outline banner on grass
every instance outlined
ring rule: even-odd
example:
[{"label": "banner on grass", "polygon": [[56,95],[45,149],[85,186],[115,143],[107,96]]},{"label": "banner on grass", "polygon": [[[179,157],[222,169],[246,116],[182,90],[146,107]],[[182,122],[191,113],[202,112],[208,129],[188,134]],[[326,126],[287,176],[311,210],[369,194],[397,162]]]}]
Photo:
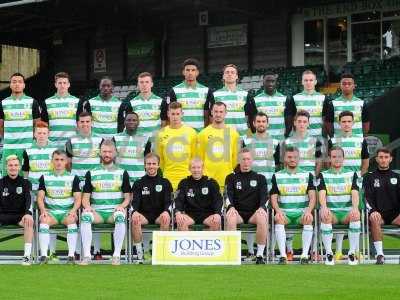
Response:
[{"label": "banner on grass", "polygon": [[153,231],[153,247],[152,264],[159,265],[240,265],[241,261],[241,237],[240,232],[232,231],[203,231],[181,232]]}]

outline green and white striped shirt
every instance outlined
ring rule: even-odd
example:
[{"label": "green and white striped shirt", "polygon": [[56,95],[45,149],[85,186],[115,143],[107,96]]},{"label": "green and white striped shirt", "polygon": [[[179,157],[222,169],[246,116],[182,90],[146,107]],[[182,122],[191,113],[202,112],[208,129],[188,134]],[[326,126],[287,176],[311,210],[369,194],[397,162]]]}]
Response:
[{"label": "green and white striped shirt", "polygon": [[19,98],[12,96],[7,97],[1,101],[1,108],[4,115],[4,141],[3,139],[4,149],[27,149],[31,147],[33,140],[33,119],[41,117],[35,115],[34,103],[34,99],[24,94]]},{"label": "green and white striped shirt", "polygon": [[287,169],[284,169],[274,174],[272,181],[272,185],[271,194],[279,194],[278,201],[279,207],[285,212],[304,210],[309,205],[308,190],[314,189],[313,182],[311,174],[303,170],[299,169],[294,173],[287,172]]},{"label": "green and white striped shirt", "polygon": [[323,122],[322,119],[322,115],[323,103],[325,99],[325,95],[321,94],[322,93],[315,92],[311,94],[307,94],[304,90],[303,92],[297,94],[293,96],[297,111],[302,110],[309,112],[310,116],[309,134],[312,136],[318,137],[322,136],[322,126]]},{"label": "green and white striped shirt", "polygon": [[299,151],[299,162],[298,166],[303,170],[312,174],[315,175],[316,160],[322,157],[322,145],[320,141],[315,137],[311,136],[307,134],[304,138],[300,138],[297,134],[291,136],[284,141],[281,150],[281,159],[283,162],[283,157],[284,151],[286,147],[296,147]]},{"label": "green and white striped shirt", "polygon": [[49,124],[49,128],[50,132],[49,137],[49,141],[61,144],[65,144],[69,138],[76,134],[76,116],[78,107],[79,99],[76,97],[69,94],[63,97],[57,94],[45,100]]},{"label": "green and white striped shirt", "polygon": [[124,200],[124,193],[129,193],[131,189],[129,181],[129,176],[126,171],[120,168],[115,165],[110,168],[106,168],[102,165],[101,165],[87,173],[85,183],[83,190],[84,193],[91,193],[91,207],[96,210],[113,211],[117,205],[121,204]]},{"label": "green and white striped shirt", "polygon": [[208,101],[207,97],[209,92],[209,88],[197,82],[195,87],[193,88],[186,84],[186,82],[182,82],[182,83],[173,87],[173,91],[175,94],[177,101],[182,104],[183,111],[184,113],[183,118],[183,122],[188,126],[193,128],[198,132],[204,128],[204,111]]},{"label": "green and white striped shirt", "polygon": [[354,122],[352,130],[353,135],[358,136],[363,136],[362,123],[362,114],[364,103],[364,101],[354,96],[350,100],[340,96],[332,101],[332,104],[334,112],[334,135],[340,134],[339,114],[344,111],[351,111],[354,116]]},{"label": "green and white striped shirt", "polygon": [[284,112],[285,114],[286,101],[287,97],[280,93],[276,92],[271,96],[264,92],[263,92],[254,97],[256,107],[258,112],[263,112],[268,115],[269,123],[268,132],[271,137],[280,141],[284,139],[285,129],[285,119]]},{"label": "green and white striped shirt", "polygon": [[225,124],[236,128],[240,136],[245,136],[248,128],[247,123],[245,107],[247,99],[248,92],[239,88],[234,91],[229,90],[225,87],[218,90],[213,93],[215,102],[219,101],[224,103],[227,107],[227,113],[225,119]]},{"label": "green and white striped shirt", "polygon": [[100,162],[100,145],[102,138],[98,136],[94,135],[87,137],[77,134],[71,138],[67,143],[67,153],[72,156],[72,164],[71,173],[78,176],[82,181],[87,171],[91,170],[99,166]]},{"label": "green and white striped shirt", "polygon": [[118,118],[119,110],[121,105],[121,101],[117,98],[113,96],[108,100],[103,100],[99,95],[89,100],[90,108],[93,120],[93,124],[92,129],[93,133],[104,138],[112,138],[118,131]]},{"label": "green and white striped shirt", "polygon": [[140,123],[137,129],[137,134],[143,135],[144,134],[148,136],[153,136],[155,132],[159,130],[161,126],[160,113],[162,99],[156,95],[152,93],[149,99],[144,99],[141,94],[138,95],[130,101],[131,106],[133,111],[137,113],[139,116]]},{"label": "green and white striped shirt", "polygon": [[131,184],[145,175],[144,164],[144,154],[146,146],[149,140],[148,136],[144,135],[139,135],[137,134],[130,136],[125,131],[114,136],[114,140],[116,145],[117,151],[117,162],[120,167],[128,172],[130,178]]},{"label": "green and white striped shirt", "polygon": [[57,145],[53,143],[50,143],[43,147],[39,147],[35,141],[34,141],[31,148],[26,149],[24,154],[24,158],[23,171],[29,172],[28,179],[32,185],[32,191],[36,194],[38,187],[39,179],[43,174],[48,173],[52,171],[52,166],[51,161],[53,152],[58,149]]},{"label": "green and white striped shirt", "polygon": [[321,172],[320,178],[320,182],[318,190],[325,190],[326,192],[327,207],[334,211],[348,211],[351,209],[352,205],[351,193],[354,189],[358,190],[357,183],[357,177],[354,172],[343,169],[336,173],[333,169],[330,169],[325,171]]},{"label": "green and white striped shirt", "polygon": [[338,136],[330,139],[330,146],[337,146],[341,147],[344,151],[344,160],[343,165],[347,170],[351,170],[352,172],[356,172],[360,176],[361,165],[363,157],[362,156],[362,151],[364,139],[362,136]]},{"label": "green and white striped shirt", "polygon": [[62,175],[58,175],[53,172],[48,173],[43,175],[40,179],[39,190],[45,191],[45,208],[50,210],[62,212],[66,212],[72,209],[74,204],[74,200],[73,193],[80,192],[79,185],[79,178],[65,171]]},{"label": "green and white striped shirt", "polygon": [[271,182],[272,176],[276,170],[275,160],[275,156],[279,150],[279,141],[268,136],[264,138],[258,138],[255,134],[251,137],[245,138],[244,141],[245,147],[251,150],[253,155],[253,161],[252,170],[262,175],[266,178],[269,189],[271,186]]}]

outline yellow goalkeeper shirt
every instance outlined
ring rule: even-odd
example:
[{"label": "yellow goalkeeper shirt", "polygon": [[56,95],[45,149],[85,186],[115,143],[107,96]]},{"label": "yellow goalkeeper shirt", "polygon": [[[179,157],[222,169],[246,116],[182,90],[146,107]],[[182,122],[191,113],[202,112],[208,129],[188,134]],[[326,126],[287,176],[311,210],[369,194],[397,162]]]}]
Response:
[{"label": "yellow goalkeeper shirt", "polygon": [[226,125],[225,128],[219,129],[214,128],[211,124],[198,134],[198,150],[197,154],[204,162],[204,174],[215,179],[219,185],[222,192],[224,188],[226,176],[232,173],[238,161],[237,158],[239,146],[239,135],[235,128]]},{"label": "yellow goalkeeper shirt", "polygon": [[164,127],[158,132],[156,142],[156,152],[160,157],[160,167],[163,172],[163,176],[169,180],[172,185],[174,191],[175,191],[180,181],[184,178],[190,175],[189,166],[190,161],[195,155],[197,133],[194,129],[183,124],[180,128],[174,129],[169,126]]}]

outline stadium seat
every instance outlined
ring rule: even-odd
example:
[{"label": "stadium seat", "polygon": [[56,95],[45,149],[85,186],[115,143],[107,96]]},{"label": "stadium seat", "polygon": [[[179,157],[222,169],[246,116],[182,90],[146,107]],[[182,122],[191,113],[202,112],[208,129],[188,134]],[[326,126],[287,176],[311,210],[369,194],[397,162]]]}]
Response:
[{"label": "stadium seat", "polygon": [[[0,238],[0,243],[6,242],[7,241],[18,237],[24,234],[24,228],[21,227],[17,225],[4,225],[0,226],[0,233],[5,234],[7,236]],[[38,248],[36,244],[37,236],[36,234],[33,235],[32,246],[32,256],[33,260],[37,260],[38,258]],[[1,255],[1,260],[12,261],[16,261],[20,262],[21,256],[9,255]],[[21,246],[19,250],[23,250],[23,245],[21,242]]]}]

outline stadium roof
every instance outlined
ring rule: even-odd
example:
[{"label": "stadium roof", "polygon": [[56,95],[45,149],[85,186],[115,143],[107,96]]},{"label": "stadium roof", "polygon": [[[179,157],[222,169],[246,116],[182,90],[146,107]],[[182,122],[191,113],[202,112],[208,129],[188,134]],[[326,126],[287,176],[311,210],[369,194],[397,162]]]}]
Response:
[{"label": "stadium roof", "polygon": [[[43,2],[0,8],[0,43],[38,48],[45,47],[61,33],[86,30],[90,31],[100,28],[119,30],[127,32],[135,29],[137,25],[144,22],[151,27],[157,29],[161,22],[167,21],[171,18],[188,15],[204,10],[220,14],[226,12],[234,13],[252,18],[263,18],[278,11],[295,11],[307,5],[324,4],[334,1],[329,0],[321,1],[310,0],[306,1],[274,0],[269,1],[261,0],[246,1],[238,0],[111,0],[40,0]],[[0,1],[0,4],[13,1]]]}]

